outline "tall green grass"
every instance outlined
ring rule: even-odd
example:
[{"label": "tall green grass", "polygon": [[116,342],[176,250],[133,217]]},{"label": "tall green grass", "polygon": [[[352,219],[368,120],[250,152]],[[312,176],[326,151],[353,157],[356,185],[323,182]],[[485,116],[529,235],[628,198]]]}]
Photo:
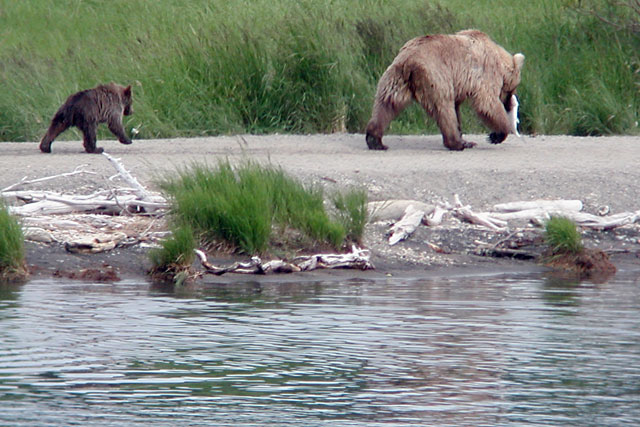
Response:
[{"label": "tall green grass", "polygon": [[[640,107],[638,92],[640,42],[636,36],[615,29],[568,6],[579,2],[548,0],[409,1],[395,2],[376,0],[258,0],[250,1],[195,0],[188,2],[173,0],[113,0],[105,2],[71,0],[5,1],[0,8],[0,78],[4,84],[0,96],[0,140],[31,141],[40,139],[55,111],[70,93],[108,81],[134,84],[134,115],[125,122],[140,129],[140,137],[170,137],[233,133],[362,131],[368,120],[377,80],[407,39],[428,33],[451,32],[472,27],[485,31],[511,52],[522,51],[527,57],[520,90],[521,122],[524,132],[588,134],[637,133]],[[393,122],[389,132],[434,132],[438,130],[415,105]],[[472,114],[465,115],[465,131],[484,130]],[[99,137],[112,137],[103,129]],[[66,138],[79,138],[72,130]]]},{"label": "tall green grass", "polygon": [[24,278],[27,274],[25,260],[24,239],[21,227],[15,218],[10,215],[4,204],[0,201],[0,280],[10,280]]},{"label": "tall green grass", "polygon": [[[247,162],[235,167],[225,160],[214,167],[197,164],[164,179],[159,185],[172,201],[172,219],[178,226],[187,225],[204,244],[225,243],[248,254],[259,254],[268,251],[276,233],[287,237],[291,230],[307,239],[307,245],[329,245],[338,250],[348,241],[360,242],[366,220],[366,193],[358,191],[339,193],[335,197],[336,216],[330,215],[325,207],[324,193],[321,187],[305,185],[284,173],[283,169]],[[279,237],[280,242],[286,246],[289,242]]]}]

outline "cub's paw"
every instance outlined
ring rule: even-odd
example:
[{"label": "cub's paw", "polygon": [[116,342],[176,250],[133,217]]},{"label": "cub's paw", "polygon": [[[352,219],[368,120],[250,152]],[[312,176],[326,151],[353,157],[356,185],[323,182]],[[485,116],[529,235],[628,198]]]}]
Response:
[{"label": "cub's paw", "polygon": [[501,143],[507,138],[507,134],[502,132],[491,132],[488,138],[488,141],[493,144],[497,144]]},{"label": "cub's paw", "polygon": [[101,147],[97,147],[91,151],[89,150],[84,150],[88,153],[93,154],[100,154],[104,152],[104,149]]},{"label": "cub's paw", "polygon": [[40,145],[39,148],[43,153],[51,153],[51,147],[46,145]]}]

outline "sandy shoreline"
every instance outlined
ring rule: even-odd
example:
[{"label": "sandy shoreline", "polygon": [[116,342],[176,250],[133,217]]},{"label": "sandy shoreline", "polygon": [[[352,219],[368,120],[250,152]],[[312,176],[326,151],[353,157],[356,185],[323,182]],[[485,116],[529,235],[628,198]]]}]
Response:
[{"label": "sandy shoreline", "polygon": [[[442,145],[440,135],[412,136],[386,136],[385,143],[391,148],[384,152],[367,150],[363,135],[333,134],[329,135],[251,135],[159,140],[137,140],[129,147],[113,141],[102,141],[97,144],[118,159],[145,185],[152,189],[157,177],[194,162],[214,164],[221,159],[239,160],[248,159],[275,164],[304,181],[321,183],[327,190],[349,186],[365,187],[371,200],[412,199],[430,203],[450,201],[456,193],[463,202],[480,211],[489,209],[496,203],[540,199],[580,199],[584,204],[584,210],[593,213],[605,205],[614,213],[640,210],[637,186],[640,180],[640,136],[584,138],[562,136],[510,137],[501,145],[492,145],[485,142],[486,136],[470,136],[469,140],[478,142],[478,147],[460,152],[447,151]],[[532,262],[481,257],[468,254],[458,240],[478,237],[479,230],[472,230],[472,235],[443,235],[442,231],[421,228],[407,241],[390,248],[384,243],[385,224],[368,227],[367,242],[378,270],[370,277],[382,277],[386,274],[421,274],[463,271],[523,271],[540,268]],[[43,188],[85,193],[104,187],[105,179],[115,174],[113,168],[104,156],[84,154],[81,141],[55,141],[50,155],[40,153],[36,143],[0,143],[0,189],[26,178],[37,178],[71,171],[83,164],[96,174],[52,181]],[[125,276],[136,275],[144,271],[144,251],[139,248],[117,250],[107,255],[79,257],[65,253],[63,248],[44,248],[40,245],[28,243],[28,263],[36,268],[36,274],[48,274],[56,263],[83,268],[107,263],[114,266]],[[614,256],[627,268],[634,268],[640,246],[638,230],[634,224],[621,235],[593,236],[593,243],[619,249],[624,245],[624,254]],[[435,241],[450,246],[449,253],[437,254],[426,243]]]}]

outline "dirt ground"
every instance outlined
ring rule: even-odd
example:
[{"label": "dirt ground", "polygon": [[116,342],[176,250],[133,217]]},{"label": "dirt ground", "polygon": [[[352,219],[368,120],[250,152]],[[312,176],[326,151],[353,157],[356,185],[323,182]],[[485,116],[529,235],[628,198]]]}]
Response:
[{"label": "dirt ground", "polygon": [[[304,135],[250,135],[158,140],[135,140],[132,146],[121,145],[116,141],[99,141],[106,152],[122,161],[123,165],[144,185],[153,190],[158,178],[195,162],[214,164],[221,159],[236,161],[248,159],[274,164],[306,182],[320,183],[328,190],[353,186],[365,187],[371,200],[412,199],[430,203],[452,200],[455,193],[476,211],[489,210],[496,203],[541,199],[580,199],[586,212],[594,213],[605,206],[613,213],[640,211],[640,137],[628,136],[586,138],[561,136],[510,137],[501,145],[486,144],[486,136],[467,136],[468,140],[478,142],[477,147],[460,152],[445,150],[440,135],[388,136],[384,139],[389,151],[369,151],[362,134]],[[473,226],[421,228],[408,240],[390,248],[386,242],[385,232],[389,224],[379,223],[368,226],[365,244],[372,252],[372,259],[377,268],[371,275],[445,273],[487,271],[521,271],[541,268],[530,260],[480,256],[475,253],[479,242],[491,243],[505,236]],[[104,156],[84,154],[81,141],[55,141],[52,154],[41,154],[36,143],[0,143],[0,190],[25,178],[33,179],[71,171],[81,165],[96,173],[26,187],[81,193],[87,193],[104,187],[116,171]],[[28,262],[35,274],[51,274],[58,264],[79,269],[109,265],[124,277],[145,274],[146,249],[138,247],[121,248],[99,255],[73,255],[54,245],[27,243]],[[639,268],[640,234],[636,224],[609,232],[585,233],[585,244],[612,251],[612,260],[623,269]],[[534,229],[526,229],[532,239],[539,232]]]}]

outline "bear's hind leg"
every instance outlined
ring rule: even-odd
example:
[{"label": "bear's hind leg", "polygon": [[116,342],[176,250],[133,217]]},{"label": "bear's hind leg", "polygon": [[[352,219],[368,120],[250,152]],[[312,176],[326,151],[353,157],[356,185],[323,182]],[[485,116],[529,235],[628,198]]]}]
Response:
[{"label": "bear's hind leg", "polygon": [[372,150],[388,150],[388,147],[382,143],[382,137],[385,131],[391,122],[406,106],[408,102],[401,104],[390,102],[384,102],[376,101],[373,110],[372,116],[366,128],[366,140],[368,148]]},{"label": "bear's hind leg", "polygon": [[54,119],[49,127],[47,132],[41,141],[39,146],[40,150],[44,153],[51,153],[51,145],[57,136],[63,132],[68,128],[68,125],[61,121],[58,121]]}]

